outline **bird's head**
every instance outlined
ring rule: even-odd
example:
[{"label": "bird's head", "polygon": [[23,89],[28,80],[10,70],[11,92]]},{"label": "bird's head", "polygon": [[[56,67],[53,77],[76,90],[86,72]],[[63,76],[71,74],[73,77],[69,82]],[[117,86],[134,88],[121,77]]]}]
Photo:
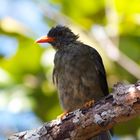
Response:
[{"label": "bird's head", "polygon": [[67,44],[75,42],[78,38],[78,35],[75,35],[68,27],[62,26],[58,25],[60,26],[58,26],[51,28],[47,35],[48,36],[44,36],[37,40],[36,39],[36,43],[50,43],[55,49],[59,49],[65,45],[69,45]]}]

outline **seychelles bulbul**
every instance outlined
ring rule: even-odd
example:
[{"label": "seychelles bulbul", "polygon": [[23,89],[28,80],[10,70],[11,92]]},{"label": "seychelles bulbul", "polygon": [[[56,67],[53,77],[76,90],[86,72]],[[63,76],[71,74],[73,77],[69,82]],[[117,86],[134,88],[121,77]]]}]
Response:
[{"label": "seychelles bulbul", "polygon": [[[96,101],[109,94],[108,88],[105,69],[100,55],[97,51],[96,49],[85,44],[78,40],[79,36],[74,34],[68,27],[58,25],[58,26],[51,28],[47,35],[42,37],[35,42],[40,43],[50,43],[56,51],[54,62],[53,77],[53,81],[57,88],[60,101],[60,103],[65,112],[67,112],[75,110],[82,107],[85,103],[94,99]],[[101,133],[93,138],[89,139],[96,140],[108,140],[110,139],[110,135],[109,131],[106,131]]]}]

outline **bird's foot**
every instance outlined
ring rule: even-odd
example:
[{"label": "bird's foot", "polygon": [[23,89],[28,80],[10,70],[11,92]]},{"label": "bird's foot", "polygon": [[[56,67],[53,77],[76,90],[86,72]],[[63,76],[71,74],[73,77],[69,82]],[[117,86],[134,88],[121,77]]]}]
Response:
[{"label": "bird's foot", "polygon": [[93,106],[95,102],[96,101],[93,100],[86,102],[84,105],[85,108],[88,108]]},{"label": "bird's foot", "polygon": [[56,117],[58,118],[56,119],[61,119],[61,121],[64,117],[64,116],[68,115],[69,111],[66,111],[64,112]]}]

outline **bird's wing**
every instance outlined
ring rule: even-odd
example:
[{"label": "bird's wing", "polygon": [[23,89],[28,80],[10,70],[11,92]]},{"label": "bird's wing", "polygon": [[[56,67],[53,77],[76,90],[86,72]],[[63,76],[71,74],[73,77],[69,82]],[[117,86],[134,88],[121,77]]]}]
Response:
[{"label": "bird's wing", "polygon": [[106,74],[105,69],[103,64],[102,59],[98,52],[93,48],[90,48],[92,54],[92,58],[95,59],[93,61],[95,62],[95,66],[98,74],[99,80],[101,86],[102,92],[103,90],[104,95],[108,95],[109,93],[108,86],[106,78]]}]

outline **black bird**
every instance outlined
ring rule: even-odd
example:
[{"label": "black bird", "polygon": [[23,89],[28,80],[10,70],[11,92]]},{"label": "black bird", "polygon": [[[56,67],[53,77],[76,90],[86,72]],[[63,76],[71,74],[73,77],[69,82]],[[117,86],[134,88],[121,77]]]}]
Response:
[{"label": "black bird", "polygon": [[[58,90],[58,93],[61,105],[65,112],[72,111],[82,107],[85,103],[94,99],[96,101],[105,96],[109,93],[106,79],[106,75],[104,67],[101,56],[99,54],[95,49],[79,41],[78,40],[78,35],[75,35],[68,27],[62,26],[57,26],[50,29],[50,30],[47,35],[42,37],[35,42],[40,43],[50,43],[56,51],[56,52],[54,60],[53,81],[56,86]],[[111,140],[109,131],[108,131],[100,133],[98,136],[90,139],[94,140]]]}]

